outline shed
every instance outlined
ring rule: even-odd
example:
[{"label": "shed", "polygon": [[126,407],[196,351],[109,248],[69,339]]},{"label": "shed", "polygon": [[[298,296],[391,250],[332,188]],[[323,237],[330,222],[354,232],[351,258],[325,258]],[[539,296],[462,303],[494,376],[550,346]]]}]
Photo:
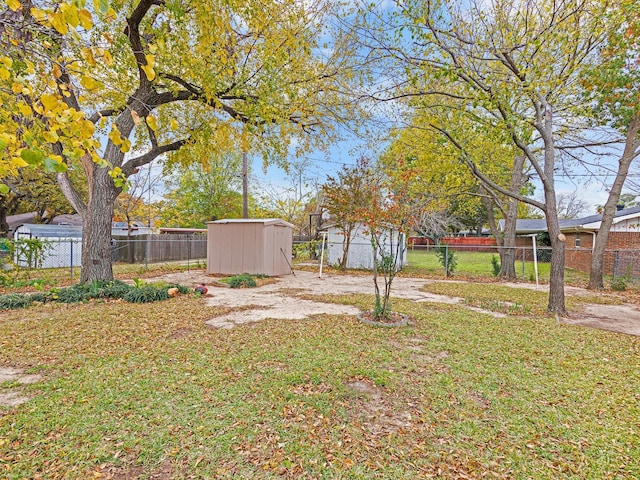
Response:
[{"label": "shed", "polygon": [[16,228],[13,240],[38,239],[44,242],[44,255],[40,264],[35,265],[27,250],[17,249],[15,261],[17,265],[28,267],[49,268],[57,268],[73,266],[79,266],[81,262],[82,230],[82,226],[40,224],[23,224]]},{"label": "shed", "polygon": [[207,274],[239,274],[244,273],[277,276],[291,273],[293,225],[281,219],[226,219],[207,223],[208,236],[207,241]]},{"label": "shed", "polygon": [[[358,224],[354,229],[351,235],[349,250],[347,254],[347,268],[352,268],[373,270],[373,252],[371,238],[364,224]],[[336,226],[330,226],[327,230],[327,260],[330,265],[335,265],[340,263],[343,253],[343,243],[345,238],[343,229]],[[385,252],[393,254],[398,253],[397,263],[397,267],[401,268],[407,264],[405,237],[394,230],[393,235],[385,235],[383,239]]]}]

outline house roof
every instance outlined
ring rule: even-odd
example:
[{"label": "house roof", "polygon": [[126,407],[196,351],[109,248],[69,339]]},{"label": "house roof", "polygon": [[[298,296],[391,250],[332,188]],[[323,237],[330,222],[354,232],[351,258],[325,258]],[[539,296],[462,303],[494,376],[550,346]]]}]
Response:
[{"label": "house roof", "polygon": [[[591,230],[596,231],[599,229],[602,218],[602,214],[598,214],[577,219],[559,220],[561,231]],[[516,225],[516,235],[522,235],[538,233],[547,231],[546,219],[518,219]],[[616,211],[614,218],[614,223],[633,218],[640,218],[640,207],[634,207]],[[500,230],[504,230],[504,220],[500,220],[499,225]]]}]

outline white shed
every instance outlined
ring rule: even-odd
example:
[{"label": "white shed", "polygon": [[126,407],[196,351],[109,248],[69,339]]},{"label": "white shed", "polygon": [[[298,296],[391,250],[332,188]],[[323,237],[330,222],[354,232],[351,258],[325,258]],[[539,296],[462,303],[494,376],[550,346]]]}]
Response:
[{"label": "white shed", "polygon": [[227,219],[207,223],[207,274],[263,274],[271,276],[283,275],[291,273],[292,246],[293,236],[293,225],[281,219]]},{"label": "white shed", "polygon": [[13,240],[38,239],[44,242],[44,255],[41,263],[34,265],[34,259],[29,258],[27,249],[17,249],[15,261],[18,266],[37,268],[56,268],[81,266],[82,226],[39,224],[23,224],[16,228]]},{"label": "white shed", "polygon": [[[364,224],[358,224],[351,235],[351,240],[349,250],[347,256],[347,268],[364,269],[373,270],[373,252],[370,233],[369,235],[367,228]],[[343,255],[343,249],[344,233],[343,229],[336,226],[330,226],[327,231],[327,260],[329,265],[335,265],[340,263]],[[385,253],[390,254],[395,254],[400,249],[397,261],[398,268],[404,267],[407,263],[406,254],[406,238],[401,234],[394,230],[393,235],[388,234],[382,237],[385,244]]]}]

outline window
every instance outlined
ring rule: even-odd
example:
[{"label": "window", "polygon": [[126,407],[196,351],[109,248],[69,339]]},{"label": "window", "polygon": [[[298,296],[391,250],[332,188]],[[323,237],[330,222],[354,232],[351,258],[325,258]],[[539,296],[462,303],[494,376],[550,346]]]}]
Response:
[{"label": "window", "polygon": [[579,233],[577,233],[575,237],[575,245],[574,243],[575,248],[580,248],[581,244],[581,237]]}]

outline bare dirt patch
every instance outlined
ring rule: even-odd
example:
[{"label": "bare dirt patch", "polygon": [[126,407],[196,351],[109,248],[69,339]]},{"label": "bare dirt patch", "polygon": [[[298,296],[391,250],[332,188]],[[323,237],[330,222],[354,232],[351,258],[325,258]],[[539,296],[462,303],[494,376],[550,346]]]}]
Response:
[{"label": "bare dirt patch", "polygon": [[[303,319],[320,314],[358,315],[360,311],[356,307],[298,298],[300,294],[326,295],[373,294],[373,282],[370,275],[350,275],[326,274],[320,278],[316,272],[298,271],[293,275],[278,277],[276,282],[257,288],[247,289],[211,288],[215,283],[216,277],[206,275],[201,269],[188,272],[178,272],[165,275],[160,278],[168,282],[192,286],[203,284],[210,288],[206,296],[208,305],[234,308],[254,306],[211,319],[206,323],[215,328],[228,328],[269,318],[282,319]],[[558,318],[560,322],[640,336],[640,308],[634,303],[603,305],[587,304],[578,312],[573,312],[565,318]],[[464,300],[460,298],[421,292],[421,287],[435,280],[421,278],[395,277],[392,296],[418,302],[431,302],[461,305],[471,310],[503,318],[508,315],[464,305]],[[595,295],[591,291],[567,285],[566,292],[572,295]],[[518,283],[511,285],[506,283],[502,285],[518,288],[549,289],[546,285],[538,286]]]},{"label": "bare dirt patch", "polygon": [[[14,382],[20,385],[25,385],[35,383],[41,380],[41,375],[25,374],[23,369],[7,366],[0,366],[0,384],[7,382]],[[11,388],[4,391],[0,390],[0,407],[14,407],[24,403],[30,399],[30,397],[23,394],[19,388]]]},{"label": "bare dirt patch", "polygon": [[572,314],[559,320],[564,323],[578,325],[606,330],[633,335],[640,336],[640,311],[636,306],[626,305],[606,305],[586,304],[580,314]]},{"label": "bare dirt patch", "polygon": [[392,434],[403,430],[407,430],[411,428],[413,424],[413,415],[409,412],[395,407],[383,388],[376,386],[368,380],[360,379],[355,379],[346,384],[348,389],[355,392],[360,396],[349,406],[349,413],[354,423],[361,424],[361,427],[373,436],[379,436]]}]

